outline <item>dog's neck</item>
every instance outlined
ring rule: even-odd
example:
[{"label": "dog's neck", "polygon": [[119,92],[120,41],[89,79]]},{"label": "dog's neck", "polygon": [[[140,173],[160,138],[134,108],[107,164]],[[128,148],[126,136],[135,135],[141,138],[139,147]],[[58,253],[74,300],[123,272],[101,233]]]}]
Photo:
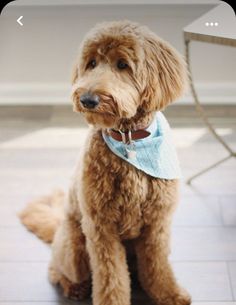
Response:
[{"label": "dog's neck", "polygon": [[141,129],[146,129],[152,122],[154,118],[155,114],[155,112],[144,112],[142,109],[138,110],[135,116],[129,119],[123,119],[119,120],[115,127],[113,129],[117,130],[121,130],[123,132],[140,130]]}]

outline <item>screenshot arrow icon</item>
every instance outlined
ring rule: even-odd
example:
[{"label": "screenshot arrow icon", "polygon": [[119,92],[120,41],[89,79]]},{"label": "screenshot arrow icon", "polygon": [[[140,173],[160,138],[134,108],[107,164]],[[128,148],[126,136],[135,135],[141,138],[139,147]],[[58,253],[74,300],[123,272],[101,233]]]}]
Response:
[{"label": "screenshot arrow icon", "polygon": [[23,26],[23,23],[21,21],[23,17],[24,16],[20,16],[17,20],[18,23],[22,26]]}]

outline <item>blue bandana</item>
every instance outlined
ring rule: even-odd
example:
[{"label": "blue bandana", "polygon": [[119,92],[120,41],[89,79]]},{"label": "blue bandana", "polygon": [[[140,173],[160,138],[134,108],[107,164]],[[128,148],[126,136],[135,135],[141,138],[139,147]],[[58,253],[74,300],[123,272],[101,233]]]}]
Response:
[{"label": "blue bandana", "polygon": [[170,128],[168,123],[164,116],[161,112],[157,112],[155,117],[151,125],[146,130],[150,132],[150,135],[146,138],[134,141],[129,145],[124,144],[123,142],[117,141],[104,131],[102,133],[104,140],[112,152],[118,156],[131,164],[140,170],[153,177],[165,179],[176,179],[181,177],[181,173],[177,156],[170,133]]}]

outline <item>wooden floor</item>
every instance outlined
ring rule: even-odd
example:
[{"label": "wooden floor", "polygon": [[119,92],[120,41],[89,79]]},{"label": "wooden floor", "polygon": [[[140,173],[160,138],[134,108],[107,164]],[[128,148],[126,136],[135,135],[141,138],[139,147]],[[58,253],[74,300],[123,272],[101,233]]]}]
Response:
[{"label": "wooden floor", "polygon": [[[50,256],[50,247],[44,244],[29,232],[19,223],[16,213],[21,210],[27,202],[39,195],[47,193],[56,188],[66,189],[69,183],[78,154],[86,134],[86,127],[79,116],[59,110],[49,111],[45,108],[35,114],[16,109],[14,118],[7,112],[1,113],[0,130],[0,241],[0,305],[28,305],[77,304],[61,297],[60,291],[51,286],[47,278],[47,267]],[[195,305],[236,305],[236,160],[230,160],[194,181],[191,187],[186,185],[184,181],[188,176],[219,159],[227,155],[223,148],[210,136],[198,119],[176,118],[171,117],[170,121],[183,170],[183,180],[181,188],[181,198],[179,207],[175,216],[173,227],[171,260],[179,282],[188,289],[192,296]],[[231,119],[214,120],[220,132],[232,147],[236,148],[236,121]],[[145,305],[149,303],[140,291],[136,290],[133,294],[133,304]],[[79,304],[91,304],[90,299]]]}]

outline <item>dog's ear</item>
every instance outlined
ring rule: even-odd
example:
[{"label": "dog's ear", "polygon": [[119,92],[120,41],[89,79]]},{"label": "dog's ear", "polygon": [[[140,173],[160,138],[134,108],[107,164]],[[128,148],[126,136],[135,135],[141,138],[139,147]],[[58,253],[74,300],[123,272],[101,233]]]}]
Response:
[{"label": "dog's ear", "polygon": [[142,96],[142,108],[148,111],[160,110],[181,96],[185,91],[187,83],[187,71],[185,62],[178,52],[166,42],[162,40],[154,34],[147,37],[146,38],[144,46],[145,55],[146,59],[144,64],[146,69],[144,76],[145,87]]},{"label": "dog's ear", "polygon": [[71,82],[73,86],[74,83],[75,85],[75,83],[78,79],[78,63],[76,64],[74,64],[74,66],[72,70]]}]

